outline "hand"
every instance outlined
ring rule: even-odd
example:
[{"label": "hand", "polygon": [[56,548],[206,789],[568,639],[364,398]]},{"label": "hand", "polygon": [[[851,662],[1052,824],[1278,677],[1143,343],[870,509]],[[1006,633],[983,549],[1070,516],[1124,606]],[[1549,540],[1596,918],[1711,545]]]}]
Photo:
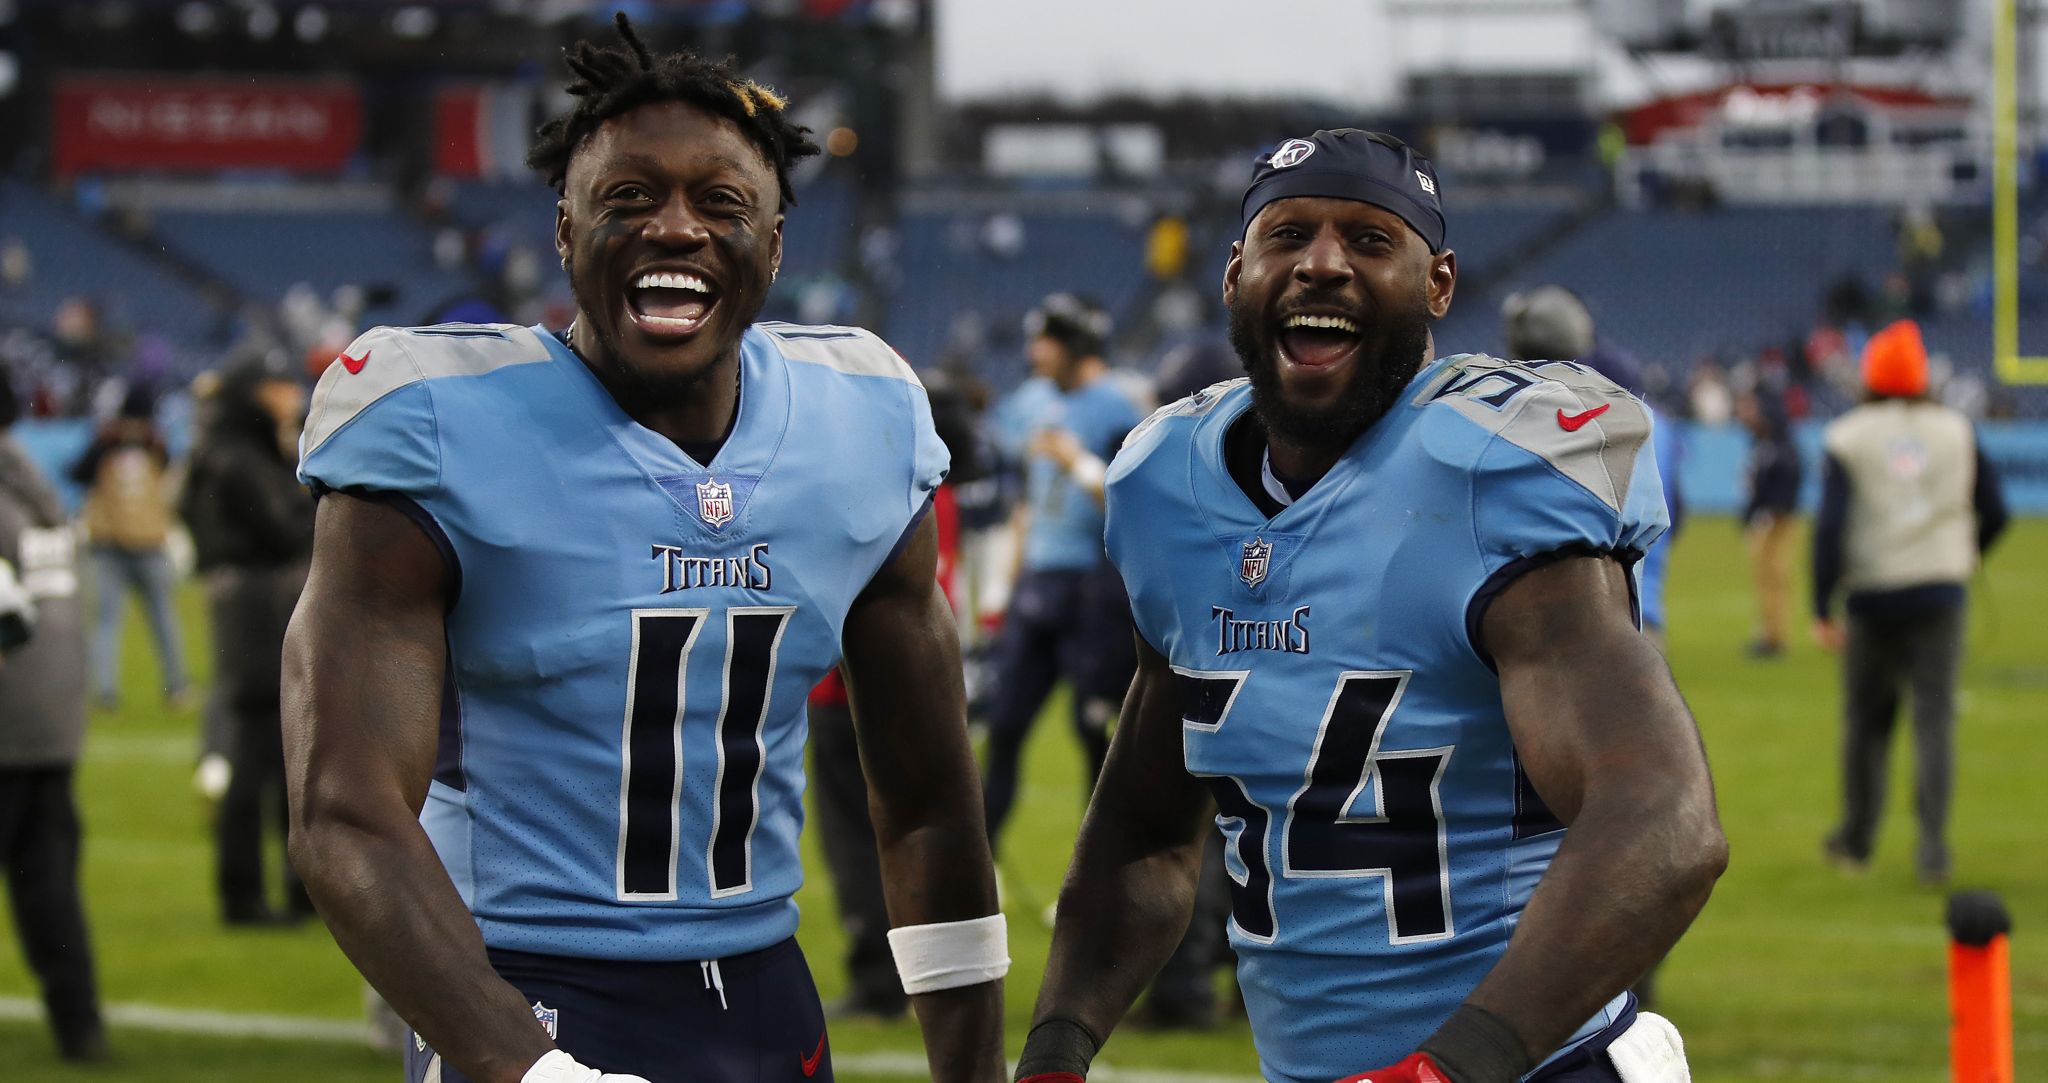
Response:
[{"label": "hand", "polygon": [[1840,622],[1832,618],[1822,617],[1815,619],[1812,628],[1812,634],[1817,643],[1829,652],[1840,653],[1845,647],[1846,635]]},{"label": "hand", "polygon": [[1449,1076],[1428,1054],[1417,1052],[1393,1065],[1348,1077],[1336,1083],[1454,1083]]},{"label": "hand", "polygon": [[1070,471],[1085,450],[1073,434],[1061,429],[1046,428],[1038,431],[1031,440],[1027,448],[1030,455],[1052,459],[1063,471]]},{"label": "hand", "polygon": [[521,1083],[651,1083],[643,1077],[626,1074],[604,1073],[581,1064],[566,1052],[556,1049],[544,1054],[522,1077]]}]

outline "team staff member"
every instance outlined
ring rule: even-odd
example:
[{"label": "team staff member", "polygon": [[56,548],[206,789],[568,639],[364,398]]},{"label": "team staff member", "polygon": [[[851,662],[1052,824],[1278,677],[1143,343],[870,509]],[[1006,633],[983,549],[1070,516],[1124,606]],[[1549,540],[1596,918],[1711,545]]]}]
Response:
[{"label": "team staff member", "polygon": [[1630,566],[1666,525],[1645,407],[1605,379],[1572,362],[1519,365],[1467,354],[1431,362],[1431,325],[1451,304],[1457,273],[1429,163],[1392,137],[1345,128],[1285,142],[1256,168],[1223,284],[1233,343],[1252,378],[1165,407],[1127,441],[1108,477],[1108,547],[1129,588],[1142,661],[1060,901],[1048,972],[1018,1073],[1039,1083],[1077,1078],[1186,925],[1206,818],[1227,838],[1237,887],[1229,931],[1264,1076],[1285,1083],[1490,1083],[1619,1080],[1622,1065],[1683,1063],[1671,1024],[1636,1009],[1626,990],[1677,938],[1703,904],[1726,858],[1699,736],[1658,649],[1636,626]]},{"label": "team staff member", "polygon": [[20,405],[4,372],[0,372],[0,813],[0,815],[0,866],[5,868],[9,901],[23,956],[36,977],[60,1057],[68,1061],[105,1061],[108,1052],[79,877],[81,829],[73,784],[86,728],[87,648],[81,620],[76,546],[58,494],[11,432]]},{"label": "team staff member", "polygon": [[755,1083],[832,1079],[822,1008],[796,940],[805,695],[842,656],[869,781],[899,971],[923,1026],[934,1080],[991,1083],[1002,1077],[1001,982],[1008,961],[965,721],[954,619],[935,581],[936,530],[926,509],[948,466],[921,389],[901,358],[865,330],[754,323],[778,269],[791,163],[817,151],[775,93],[690,53],[651,54],[619,17],[620,45],[579,44],[568,53],[577,105],[543,127],[529,162],[559,190],[556,239],[579,310],[568,330],[475,324],[371,331],[323,376],[305,432],[302,476],[321,492],[311,576],[286,644],[285,677],[293,858],[341,947],[418,1035],[406,1053],[412,1083],[590,1083],[599,1079]]},{"label": "team staff member", "polygon": [[[1823,846],[1831,860],[1858,869],[1870,861],[1883,803],[1890,740],[1903,691],[1910,690],[1915,751],[1915,812],[1919,830],[1917,873],[1927,884],[1943,883],[1952,867],[1945,829],[1953,791],[1954,700],[1965,629],[1965,582],[2008,523],[2007,509],[1999,480],[1962,413],[1927,399],[1927,355],[1916,323],[1900,320],[1871,337],[1861,362],[1867,400],[1831,423],[1824,432],[1823,498],[1812,552],[1815,637],[1828,649],[1844,653],[1843,815]],[[1833,615],[1836,595],[1843,594],[1846,622]]]},{"label": "team staff member", "polygon": [[1046,407],[1026,448],[1026,503],[1022,511],[1020,572],[1011,593],[997,646],[995,689],[989,717],[984,781],[988,828],[993,840],[1004,825],[1014,800],[1023,743],[1054,685],[1063,677],[1071,683],[1073,724],[1093,778],[1100,771],[1118,695],[1128,683],[1132,663],[1122,591],[1102,552],[1103,480],[1106,462],[1139,419],[1139,411],[1112,377],[1103,355],[1112,326],[1108,314],[1088,299],[1062,293],[1050,296],[1027,319],[1028,348],[1035,375],[1049,379],[1059,393]]}]

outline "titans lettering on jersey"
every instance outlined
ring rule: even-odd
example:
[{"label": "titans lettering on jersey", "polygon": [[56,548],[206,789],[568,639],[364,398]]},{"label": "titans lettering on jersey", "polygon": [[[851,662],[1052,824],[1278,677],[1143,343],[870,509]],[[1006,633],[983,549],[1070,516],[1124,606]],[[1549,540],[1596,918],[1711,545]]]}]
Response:
[{"label": "titans lettering on jersey", "polygon": [[373,330],[350,347],[351,366],[332,366],[317,389],[302,446],[302,478],[317,489],[398,497],[441,544],[461,584],[447,619],[449,651],[440,757],[422,821],[490,946],[597,959],[704,960],[763,948],[795,931],[806,692],[835,662],[849,605],[919,516],[948,466],[922,390],[904,362],[872,335],[857,329],[759,324],[742,338],[742,396],[733,432],[709,464],[632,421],[574,355],[546,330],[495,325]]},{"label": "titans lettering on jersey", "polygon": [[750,546],[745,556],[692,556],[679,546],[658,544],[652,546],[654,558],[662,561],[660,593],[666,594],[688,589],[706,587],[740,586],[756,591],[769,591],[772,586],[772,569],[768,560],[769,544],[764,542]]},{"label": "titans lettering on jersey", "polygon": [[[1419,373],[1406,397],[1297,502],[1269,519],[1240,489],[1223,462],[1224,432],[1249,409],[1249,386],[1234,380],[1162,409],[1132,434],[1109,471],[1107,545],[1126,582],[1140,633],[1170,661],[1182,687],[1184,765],[1215,793],[1235,895],[1230,933],[1266,1077],[1318,1083],[1405,1056],[1455,1008],[1498,958],[1563,835],[1518,767],[1495,676],[1471,634],[1488,598],[1522,569],[1561,551],[1609,552],[1631,561],[1664,530],[1664,507],[1643,406],[1597,375],[1572,365],[1519,366],[1469,354],[1436,361]],[[1609,1022],[1620,1001],[1586,1023],[1574,1043]]]}]

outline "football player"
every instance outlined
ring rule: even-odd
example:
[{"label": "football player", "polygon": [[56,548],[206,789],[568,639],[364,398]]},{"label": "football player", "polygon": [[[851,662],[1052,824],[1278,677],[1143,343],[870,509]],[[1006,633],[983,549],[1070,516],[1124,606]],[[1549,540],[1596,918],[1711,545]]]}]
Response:
[{"label": "football player", "polygon": [[1123,595],[1103,551],[1103,484],[1107,458],[1144,415],[1122,389],[1104,357],[1112,324],[1107,312],[1091,300],[1071,293],[1055,293],[1026,316],[1025,329],[1034,375],[1049,380],[1057,393],[1045,403],[1025,451],[1025,499],[1011,525],[1019,541],[1017,573],[995,648],[994,694],[989,711],[984,783],[987,823],[992,837],[999,836],[1015,800],[1024,743],[1054,685],[1064,677],[1071,685],[1070,715],[1092,782],[1106,754],[1117,700],[1130,680],[1133,663]]},{"label": "football player", "polygon": [[1285,142],[1256,167],[1223,285],[1235,346],[1250,375],[1164,407],[1130,436],[1108,473],[1108,549],[1127,583],[1142,661],[1061,897],[1052,954],[1019,1077],[1074,1083],[1186,925],[1206,819],[1224,834],[1235,893],[1229,933],[1265,1078],[1288,1083],[1491,1083],[1683,1079],[1682,1049],[1670,1024],[1636,1008],[1626,989],[1693,920],[1726,859],[1697,730],[1658,651],[1638,630],[1632,564],[1664,528],[1664,507],[1642,404],[1575,363],[1518,365],[1470,354],[1432,360],[1431,326],[1450,306],[1457,275],[1430,163],[1392,137],[1345,128]]},{"label": "football player", "polygon": [[689,53],[652,54],[619,18],[620,44],[572,48],[574,108],[544,126],[529,161],[559,190],[556,240],[579,310],[570,328],[465,325],[373,330],[352,344],[318,386],[303,444],[302,477],[321,494],[313,568],[285,649],[293,857],[341,947],[413,1028],[408,1079],[488,1083],[817,1081],[833,1078],[821,1008],[796,940],[805,694],[842,655],[869,777],[899,972],[925,1030],[933,1078],[986,1083],[1002,1078],[1000,980],[1008,964],[965,717],[952,615],[937,587],[930,497],[948,468],[921,386],[894,351],[862,329],[754,323],[778,267],[791,163],[817,150],[774,92]]}]

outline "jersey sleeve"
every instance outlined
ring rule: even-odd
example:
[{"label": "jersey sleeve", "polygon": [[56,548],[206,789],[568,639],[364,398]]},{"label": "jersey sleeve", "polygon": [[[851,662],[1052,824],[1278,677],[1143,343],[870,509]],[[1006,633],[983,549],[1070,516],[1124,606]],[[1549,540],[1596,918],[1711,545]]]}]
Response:
[{"label": "jersey sleeve", "polygon": [[[1646,405],[1596,374],[1574,367],[1564,376],[1538,368],[1548,379],[1534,383],[1497,411],[1492,435],[1480,453],[1473,474],[1473,523],[1476,544],[1488,569],[1562,550],[1584,549],[1620,555],[1632,560],[1643,553],[1669,526],[1662,483],[1653,449],[1653,418]],[[1468,416],[1491,408],[1484,399],[1462,399],[1454,405]]]},{"label": "jersey sleeve", "polygon": [[1472,472],[1472,529],[1483,576],[1465,613],[1468,637],[1479,647],[1478,624],[1488,603],[1523,572],[1561,556],[1577,553],[1611,554],[1630,567],[1632,587],[1639,587],[1639,560],[1669,527],[1668,512],[1653,447],[1653,417],[1645,405],[1598,375],[1574,366],[1531,366],[1538,378],[1498,408],[1486,398],[1459,398],[1452,405],[1471,420],[1490,421],[1493,432],[1480,451]]},{"label": "jersey sleeve", "polygon": [[908,388],[913,436],[911,485],[909,499],[910,512],[914,515],[921,512],[950,472],[950,453],[936,431],[928,395],[913,379]]},{"label": "jersey sleeve", "polygon": [[301,441],[300,480],[315,492],[358,491],[401,494],[418,500],[438,490],[441,478],[441,450],[432,394],[406,335],[393,328],[376,328],[359,337],[326,371],[315,390]]}]

